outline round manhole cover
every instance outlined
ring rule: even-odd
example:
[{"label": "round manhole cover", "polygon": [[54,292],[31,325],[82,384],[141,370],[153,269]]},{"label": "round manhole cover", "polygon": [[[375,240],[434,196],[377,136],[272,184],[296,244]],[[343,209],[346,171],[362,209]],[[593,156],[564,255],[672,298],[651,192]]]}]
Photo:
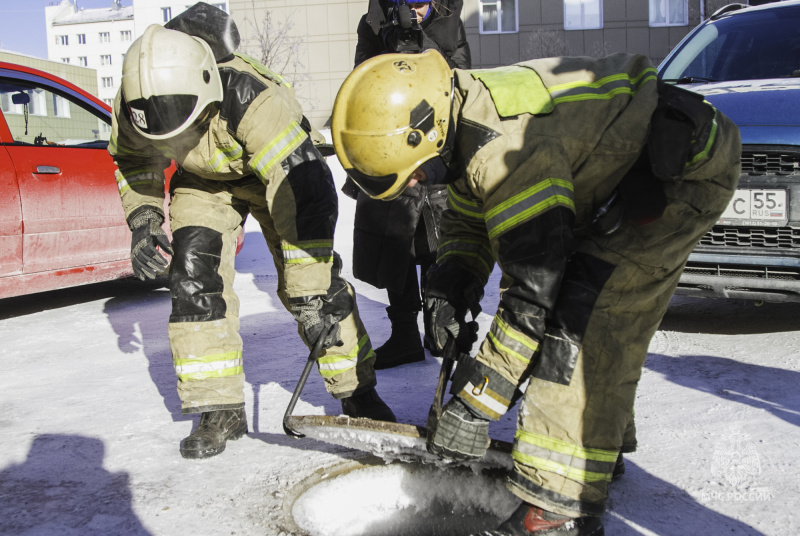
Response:
[{"label": "round manhole cover", "polygon": [[498,469],[478,471],[463,467],[442,467],[398,462],[386,465],[374,463],[352,462],[315,473],[296,488],[288,508],[294,523],[305,534],[313,536],[461,536],[495,528],[513,512],[520,501],[505,488],[504,472]]}]

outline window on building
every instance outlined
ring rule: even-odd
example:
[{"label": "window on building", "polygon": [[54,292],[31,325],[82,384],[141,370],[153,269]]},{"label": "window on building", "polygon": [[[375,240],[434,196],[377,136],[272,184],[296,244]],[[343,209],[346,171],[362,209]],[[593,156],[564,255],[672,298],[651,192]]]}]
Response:
[{"label": "window on building", "polygon": [[100,43],[106,43],[110,42],[110,32],[100,32],[99,35],[99,39]]},{"label": "window on building", "polygon": [[109,88],[113,87],[113,77],[102,77],[101,80],[101,84],[103,88]]},{"label": "window on building", "polygon": [[603,5],[602,0],[564,0],[564,29],[569,30],[598,29],[603,27],[603,19],[602,15],[603,9]]},{"label": "window on building", "polygon": [[15,114],[22,115],[26,112],[25,108],[26,104],[15,104],[14,101],[21,102],[21,94],[27,94],[27,114],[31,116],[47,116],[46,93],[44,89],[38,88],[32,89],[18,88],[14,89],[12,84],[7,90],[6,88],[0,89],[0,107],[4,114]]},{"label": "window on building", "polygon": [[125,30],[120,32],[120,35],[121,41],[131,41],[132,37],[132,32],[129,30]]},{"label": "window on building", "polygon": [[171,20],[172,18],[171,7],[167,7],[165,8],[161,8],[162,12],[163,22],[167,22]]},{"label": "window on building", "polygon": [[112,61],[111,59],[111,55],[100,55],[101,65],[111,65]]},{"label": "window on building", "polygon": [[61,58],[62,63],[70,64],[70,58],[66,57],[67,58]]},{"label": "window on building", "polygon": [[56,38],[56,44],[59,45],[68,45],[69,43],[68,36],[66,35],[57,35]]},{"label": "window on building", "polygon": [[126,56],[126,55],[124,52],[121,56],[122,62],[123,64]]},{"label": "window on building", "polygon": [[87,57],[83,56],[85,57],[78,57],[78,64],[82,66],[88,66],[88,62]]},{"label": "window on building", "polygon": [[78,44],[86,44],[86,35],[84,34],[77,34],[77,40]]},{"label": "window on building", "polygon": [[103,101],[108,105],[113,107],[113,99],[109,98],[103,99]]},{"label": "window on building", "polygon": [[70,104],[68,100],[58,95],[54,94],[50,94],[52,98],[53,114],[55,117],[66,118],[70,118]]},{"label": "window on building", "polygon": [[649,0],[649,18],[650,26],[683,26],[688,25],[688,0]]},{"label": "window on building", "polygon": [[517,0],[480,0],[480,33],[512,33],[518,31],[518,11]]}]

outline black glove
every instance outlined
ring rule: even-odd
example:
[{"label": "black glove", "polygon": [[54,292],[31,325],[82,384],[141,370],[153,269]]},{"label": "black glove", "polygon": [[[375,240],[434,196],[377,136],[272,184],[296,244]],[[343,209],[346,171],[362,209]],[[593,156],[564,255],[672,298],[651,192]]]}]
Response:
[{"label": "black glove", "polygon": [[325,350],[334,346],[340,346],[344,344],[341,338],[341,329],[338,323],[351,314],[355,306],[354,298],[349,294],[347,282],[338,277],[333,280],[328,292],[324,297],[320,295],[300,298],[290,299],[290,310],[302,329],[303,338],[308,346],[313,347],[323,333],[328,333],[321,345],[321,350]]},{"label": "black glove", "polygon": [[156,207],[144,206],[133,211],[127,219],[128,225],[132,232],[131,253],[132,268],[136,277],[143,281],[147,279],[154,279],[165,271],[169,263],[159,252],[156,247],[169,254],[173,254],[170,242],[161,226],[165,219],[162,211]]},{"label": "black glove", "polygon": [[429,430],[426,445],[429,452],[440,457],[460,461],[482,458],[490,444],[489,433],[489,421],[476,415],[470,411],[468,406],[458,397],[454,395],[445,405],[442,409],[442,415],[433,431]]},{"label": "black glove", "polygon": [[[478,324],[474,320],[481,310],[479,303],[483,296],[483,288],[468,272],[454,263],[445,262],[432,266],[428,273],[428,280],[425,292],[425,309],[426,343],[435,352],[442,352],[449,337],[453,337],[459,350],[463,353],[469,353],[473,344],[477,339]],[[472,313],[473,321],[466,322],[467,311]]]}]

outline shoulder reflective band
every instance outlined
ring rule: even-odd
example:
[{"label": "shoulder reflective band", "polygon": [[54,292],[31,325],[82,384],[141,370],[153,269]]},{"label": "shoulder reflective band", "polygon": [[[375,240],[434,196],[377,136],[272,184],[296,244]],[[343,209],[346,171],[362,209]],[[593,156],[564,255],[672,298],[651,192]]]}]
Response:
[{"label": "shoulder reflective band", "polygon": [[655,69],[647,68],[638,75],[632,78],[628,74],[622,73],[609,76],[592,83],[582,82],[573,82],[550,87],[549,90],[555,104],[588,100],[608,100],[619,94],[635,95],[646,82],[656,82],[657,77]]}]

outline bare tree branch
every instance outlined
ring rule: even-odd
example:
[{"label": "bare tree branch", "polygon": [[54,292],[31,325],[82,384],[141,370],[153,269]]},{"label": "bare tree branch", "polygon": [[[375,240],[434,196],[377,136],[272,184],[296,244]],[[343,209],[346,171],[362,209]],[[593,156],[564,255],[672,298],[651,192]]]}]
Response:
[{"label": "bare tree branch", "polygon": [[531,59],[562,56],[568,55],[568,49],[564,38],[563,31],[555,30],[551,30],[537,29],[532,32],[528,40],[528,52],[527,57]]},{"label": "bare tree branch", "polygon": [[[246,52],[256,58],[264,65],[274,72],[284,77],[297,89],[304,82],[311,78],[301,60],[304,46],[303,39],[293,33],[295,25],[293,21],[296,11],[291,10],[283,20],[278,20],[270,10],[258,9],[255,0],[251,0],[251,15],[244,17],[245,27],[245,35],[243,39],[243,47]],[[315,102],[303,102],[304,108],[309,109],[315,109]]]}]

